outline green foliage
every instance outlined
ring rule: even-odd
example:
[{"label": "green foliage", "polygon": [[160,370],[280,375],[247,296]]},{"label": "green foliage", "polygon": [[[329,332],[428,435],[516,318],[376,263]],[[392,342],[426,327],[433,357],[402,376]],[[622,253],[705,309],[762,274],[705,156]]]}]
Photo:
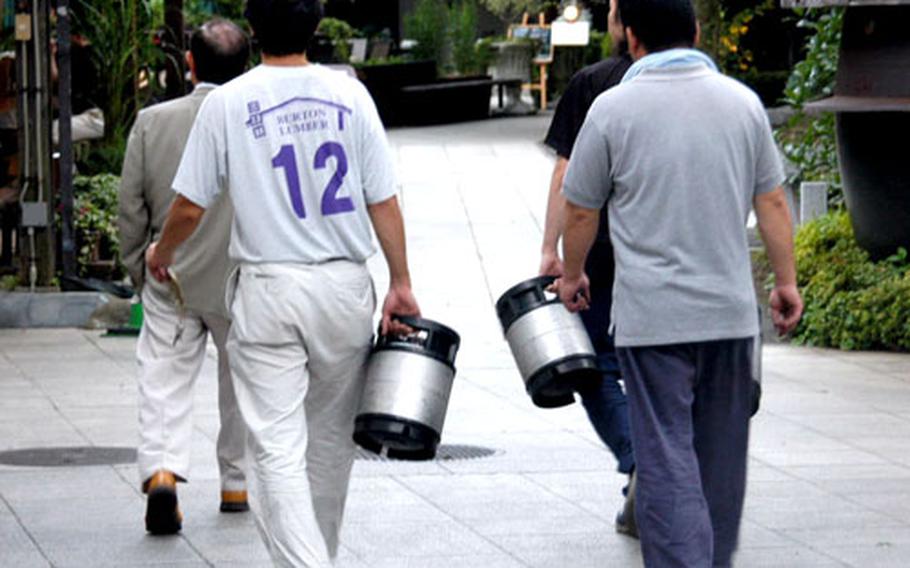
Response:
[{"label": "green foliage", "polygon": [[832,94],[838,61],[839,48],[844,10],[839,8],[828,10],[809,11],[799,10],[801,17],[797,27],[813,30],[813,34],[807,43],[805,59],[795,65],[789,78],[785,92],[786,101],[790,104],[799,107],[812,100]]},{"label": "green foliage", "polygon": [[787,181],[795,187],[803,181],[824,181],[830,183],[829,203],[836,206],[843,202],[843,197],[837,157],[834,116],[829,113],[819,116],[811,116],[801,111],[803,105],[813,100],[833,94],[844,9],[836,8],[829,10],[800,11],[799,27],[810,29],[814,32],[807,44],[806,57],[793,68],[785,90],[785,101],[799,110],[786,127],[776,133],[778,142],[788,160],[796,166],[796,171]]},{"label": "green foliage", "polygon": [[[215,16],[219,16],[230,20],[239,21],[243,20],[243,12],[246,0],[184,0],[183,12],[186,25],[191,26],[196,26]],[[164,0],[150,0],[155,21],[160,23],[164,21]]]},{"label": "green foliage", "polygon": [[126,149],[125,133],[123,138],[77,145],[77,150],[75,154],[77,170],[87,175],[116,172],[121,171]]},{"label": "green foliage", "polygon": [[494,56],[491,42],[477,42],[477,7],[476,0],[456,0],[450,7],[445,0],[418,0],[413,13],[405,16],[405,32],[410,39],[416,40],[417,44],[411,52],[415,59],[431,59],[437,62],[437,67],[442,74],[454,71],[462,75],[482,73]]},{"label": "green foliage", "polygon": [[335,18],[323,18],[320,23],[318,31],[328,37],[332,42],[335,60],[341,62],[346,62],[350,61],[351,47],[348,41],[356,36],[356,32],[354,28],[345,21]]},{"label": "green foliage", "polygon": [[839,207],[844,201],[838,164],[834,115],[830,113],[814,116],[799,112],[791,118],[786,126],[775,133],[777,141],[787,159],[796,167],[787,180],[791,187],[798,187],[802,181],[823,181],[829,184],[828,204],[832,207]]},{"label": "green foliage", "polygon": [[847,350],[881,349],[899,351],[910,351],[910,261],[906,249],[901,248],[898,253],[887,259],[877,262],[870,261],[868,254],[856,244],[849,216],[844,210],[823,217],[803,226],[797,234],[795,245],[798,279],[805,304],[804,315],[794,337],[797,342],[809,345],[835,347]]},{"label": "green foliage", "polygon": [[12,292],[19,286],[20,282],[18,275],[7,275],[0,278],[0,290]]},{"label": "green foliage", "polygon": [[743,39],[748,33],[753,20],[775,7],[775,0],[757,0],[751,5],[737,12],[733,12],[721,2],[715,0],[703,2],[710,11],[710,16],[707,20],[702,35],[702,47],[712,56],[719,67],[724,73],[742,79],[752,68],[754,54],[743,46]]},{"label": "green foliage", "polygon": [[485,74],[488,68],[496,58],[497,52],[497,48],[493,46],[497,40],[491,36],[477,40],[475,47],[475,66],[473,72],[480,74]]},{"label": "green foliage", "polygon": [[383,58],[371,58],[354,65],[355,68],[368,67],[384,65],[393,65],[405,63],[409,61],[405,56],[399,55],[395,55]]},{"label": "green foliage", "polygon": [[412,52],[416,59],[433,59],[440,65],[443,59],[446,37],[448,10],[443,0],[418,0],[413,13],[405,17],[405,32],[409,38],[414,39],[417,43]]},{"label": "green foliage", "polygon": [[477,39],[477,8],[474,0],[462,0],[450,6],[449,30],[454,66],[458,73],[465,75],[478,72],[481,68],[478,64]]},{"label": "green foliage", "polygon": [[589,65],[605,59],[611,55],[613,46],[612,39],[609,33],[591,29],[589,41],[587,45],[584,49],[584,65]]},{"label": "green foliage", "polygon": [[547,11],[558,6],[559,2],[555,0],[480,0],[480,3],[489,11],[504,21],[509,22],[517,22],[525,12],[529,13],[532,17],[531,19],[536,22],[536,14]]},{"label": "green foliage", "polygon": [[[153,13],[150,0],[75,0],[81,17],[74,23],[78,31],[86,36],[90,43],[95,66],[99,70],[101,81],[99,100],[94,102],[103,111],[105,119],[105,136],[100,145],[106,160],[112,157],[121,159],[126,137],[136,115],[151,93],[140,86],[141,74],[157,66],[159,55],[151,40],[154,28]],[[106,171],[120,171],[119,161]]]},{"label": "green foliage", "polygon": [[113,260],[117,271],[119,271],[119,232],[117,227],[119,176],[107,173],[90,176],[76,176],[73,183],[74,189],[74,229],[78,253],[77,261],[81,275],[86,275],[90,265],[100,260]]}]

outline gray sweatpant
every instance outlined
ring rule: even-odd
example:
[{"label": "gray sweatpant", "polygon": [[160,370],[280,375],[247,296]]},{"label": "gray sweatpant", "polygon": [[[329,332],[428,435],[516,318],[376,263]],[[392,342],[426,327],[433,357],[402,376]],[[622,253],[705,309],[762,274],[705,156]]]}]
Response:
[{"label": "gray sweatpant", "polygon": [[617,352],[627,388],[631,431],[637,471],[636,514],[645,566],[649,568],[698,568],[729,567],[737,542],[745,489],[750,410],[752,338],[657,346],[617,348]]}]

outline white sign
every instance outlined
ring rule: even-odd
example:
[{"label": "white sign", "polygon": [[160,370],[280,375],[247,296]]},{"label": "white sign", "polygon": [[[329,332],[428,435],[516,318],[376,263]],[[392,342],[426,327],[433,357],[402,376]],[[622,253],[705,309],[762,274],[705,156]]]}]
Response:
[{"label": "white sign", "polygon": [[556,20],[551,25],[551,37],[552,45],[557,46],[585,46],[589,43],[590,33],[590,21],[583,21],[569,22]]}]

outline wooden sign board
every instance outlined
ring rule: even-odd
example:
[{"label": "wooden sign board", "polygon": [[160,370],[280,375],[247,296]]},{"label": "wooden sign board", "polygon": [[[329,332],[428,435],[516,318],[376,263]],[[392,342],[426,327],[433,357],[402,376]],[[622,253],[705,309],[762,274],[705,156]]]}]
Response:
[{"label": "wooden sign board", "polygon": [[537,42],[538,46],[538,50],[534,57],[534,62],[538,64],[545,63],[551,63],[553,60],[553,46],[551,40],[551,30],[549,26],[522,24],[511,25],[509,31],[509,36],[516,39],[521,38],[531,39]]}]

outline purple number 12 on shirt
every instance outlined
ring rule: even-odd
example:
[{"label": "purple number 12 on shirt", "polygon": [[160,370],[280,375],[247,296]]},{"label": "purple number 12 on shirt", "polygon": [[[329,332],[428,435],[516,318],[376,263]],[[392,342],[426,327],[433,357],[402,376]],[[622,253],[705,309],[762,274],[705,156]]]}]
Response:
[{"label": "purple number 12 on shirt", "polygon": [[[324,169],[329,158],[333,156],[336,160],[336,169],[324,190],[321,201],[321,213],[326,216],[355,210],[353,202],[349,197],[337,197],[337,193],[343,184],[343,180],[348,170],[347,158],[343,146],[334,142],[327,142],[318,148],[314,158],[314,169]],[[292,207],[297,217],[301,219],[306,218],[306,213],[301,188],[294,146],[289,143],[281,147],[277,155],[273,158],[271,163],[274,168],[279,168],[284,170]]]}]

